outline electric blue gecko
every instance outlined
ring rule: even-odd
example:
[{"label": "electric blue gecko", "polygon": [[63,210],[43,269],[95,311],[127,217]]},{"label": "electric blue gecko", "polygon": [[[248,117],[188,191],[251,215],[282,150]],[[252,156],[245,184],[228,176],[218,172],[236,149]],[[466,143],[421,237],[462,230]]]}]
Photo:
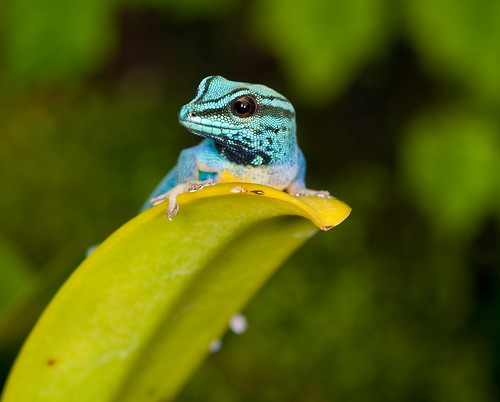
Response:
[{"label": "electric blue gecko", "polygon": [[323,197],[330,197],[328,191],[318,191],[307,189],[305,183],[306,161],[297,143],[295,113],[292,104],[281,94],[263,85],[230,81],[220,76],[209,76],[201,81],[195,98],[181,108],[178,116],[180,124],[187,128],[189,132],[204,138],[198,145],[181,151],[176,166],[163,178],[141,210],[167,200],[169,203],[167,215],[170,220],[178,213],[177,195],[189,191],[195,191],[207,185],[229,182],[247,182],[267,185],[294,195],[311,195]]}]

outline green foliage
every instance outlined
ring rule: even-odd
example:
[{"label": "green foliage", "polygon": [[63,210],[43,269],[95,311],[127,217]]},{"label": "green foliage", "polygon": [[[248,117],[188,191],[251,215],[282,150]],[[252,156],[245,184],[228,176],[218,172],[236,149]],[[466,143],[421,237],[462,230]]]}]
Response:
[{"label": "green foliage", "polygon": [[[218,19],[218,18],[231,12],[234,8],[234,3],[228,0],[185,0],[181,1],[173,0],[148,0],[148,4],[159,8],[169,14],[172,13],[178,17],[189,19],[198,19],[201,17],[209,17]],[[131,2],[139,4],[144,4],[144,0],[130,0]]]},{"label": "green foliage", "polygon": [[466,0],[457,2],[452,0],[438,0],[431,2],[415,0],[406,0],[407,12],[405,21],[415,43],[431,70],[443,76],[473,95],[482,100],[500,103],[500,76],[498,72],[500,68],[500,53],[498,49],[498,39],[500,35],[500,3],[496,1],[484,0]]},{"label": "green foliage", "polygon": [[30,275],[32,272],[32,268],[13,248],[5,239],[0,239],[0,312],[10,303],[15,296],[25,289],[29,282]]},{"label": "green foliage", "polygon": [[388,34],[383,2],[369,0],[341,1],[320,0],[295,3],[293,7],[284,7],[280,1],[260,1],[254,12],[255,23],[253,30],[262,43],[270,47],[275,55],[279,57],[290,81],[302,95],[311,102],[316,103],[341,92],[369,59],[378,53]]},{"label": "green foliage", "polygon": [[4,2],[4,20],[5,66],[11,75],[17,82],[42,83],[56,83],[77,77],[100,66],[104,55],[114,40],[114,30],[112,8],[113,1],[107,0],[77,0],[71,1],[53,0],[41,2],[34,0],[21,0]]},{"label": "green foliage", "polygon": [[432,221],[436,226],[450,232],[473,233],[477,230],[477,226],[485,217],[494,212],[499,178],[492,172],[500,172],[500,143],[496,125],[490,120],[480,115],[471,115],[468,111],[461,108],[454,109],[435,111],[427,116],[423,116],[412,123],[408,135],[404,140],[401,157],[404,168],[403,179],[411,189],[416,201],[426,214],[434,217]]}]

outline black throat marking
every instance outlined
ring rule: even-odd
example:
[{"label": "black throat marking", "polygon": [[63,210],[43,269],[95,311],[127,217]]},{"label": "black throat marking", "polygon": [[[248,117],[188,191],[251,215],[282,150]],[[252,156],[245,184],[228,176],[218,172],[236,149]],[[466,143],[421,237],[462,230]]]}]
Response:
[{"label": "black throat marking", "polygon": [[231,162],[240,165],[249,166],[247,165],[255,166],[269,165],[271,161],[271,157],[263,151],[250,150],[235,142],[228,146],[227,142],[214,141],[217,151],[225,157]]}]

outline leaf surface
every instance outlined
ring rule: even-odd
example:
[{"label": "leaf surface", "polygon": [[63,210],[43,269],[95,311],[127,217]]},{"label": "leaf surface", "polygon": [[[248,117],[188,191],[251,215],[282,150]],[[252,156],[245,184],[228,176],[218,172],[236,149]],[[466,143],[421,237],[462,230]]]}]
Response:
[{"label": "leaf surface", "polygon": [[339,200],[313,197],[293,197],[283,192],[261,185],[232,183],[209,187],[197,192],[183,194],[179,197],[180,211],[171,223],[165,216],[166,204],[161,204],[137,216],[115,232],[76,270],[51,302],[27,340],[10,375],[2,402],[43,401],[155,401],[172,399],[205,356],[212,341],[223,334],[231,316],[240,311],[252,296],[291,253],[319,229],[327,230],[341,222],[350,214],[350,208]]}]

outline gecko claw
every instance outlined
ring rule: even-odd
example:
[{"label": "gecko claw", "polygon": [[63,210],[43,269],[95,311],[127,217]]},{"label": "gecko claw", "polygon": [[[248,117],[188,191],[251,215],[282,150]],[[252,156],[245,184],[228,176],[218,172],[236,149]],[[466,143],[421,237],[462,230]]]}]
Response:
[{"label": "gecko claw", "polygon": [[172,219],[177,213],[179,209],[179,205],[176,203],[171,206],[169,204],[169,206],[166,212],[167,218],[170,220],[168,221],[172,221]]}]

